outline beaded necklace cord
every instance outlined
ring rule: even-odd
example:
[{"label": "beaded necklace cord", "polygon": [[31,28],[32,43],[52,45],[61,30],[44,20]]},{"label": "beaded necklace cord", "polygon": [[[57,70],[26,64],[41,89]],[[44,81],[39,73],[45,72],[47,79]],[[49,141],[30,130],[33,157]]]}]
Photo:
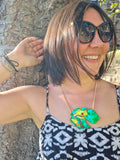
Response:
[{"label": "beaded necklace cord", "polygon": [[61,89],[66,105],[68,108],[70,112],[71,117],[70,120],[74,125],[75,126],[80,129],[88,128],[92,128],[87,124],[86,120],[93,124],[97,123],[97,122],[100,118],[97,113],[96,113],[94,109],[95,105],[96,93],[97,86],[97,82],[95,82],[94,96],[93,97],[92,108],[88,109],[87,107],[76,108],[72,111],[70,106],[65,95],[62,86]]}]

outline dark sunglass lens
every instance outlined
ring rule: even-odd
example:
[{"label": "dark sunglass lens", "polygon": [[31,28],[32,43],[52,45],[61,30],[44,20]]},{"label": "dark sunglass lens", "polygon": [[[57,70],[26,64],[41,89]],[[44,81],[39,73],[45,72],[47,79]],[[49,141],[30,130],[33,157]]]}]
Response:
[{"label": "dark sunglass lens", "polygon": [[94,27],[91,23],[87,22],[83,21],[85,22],[82,22],[81,27],[80,25],[79,38],[81,43],[87,43],[91,42],[94,36],[95,31]]},{"label": "dark sunglass lens", "polygon": [[108,23],[103,23],[103,24],[99,26],[99,33],[100,37],[103,42],[109,42],[112,38],[113,34],[113,30],[110,24]]}]

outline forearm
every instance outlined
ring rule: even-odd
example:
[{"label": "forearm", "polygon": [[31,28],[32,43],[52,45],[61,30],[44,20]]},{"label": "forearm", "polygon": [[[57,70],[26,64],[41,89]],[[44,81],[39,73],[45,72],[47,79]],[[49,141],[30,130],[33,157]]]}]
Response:
[{"label": "forearm", "polygon": [[[5,63],[1,60],[2,58],[1,56],[0,59],[0,83],[1,83],[11,76],[12,76],[12,72],[10,72],[10,68],[8,71],[7,67],[8,68],[7,64],[3,64]],[[12,51],[11,53],[7,55],[10,60],[12,60],[16,61],[17,64],[18,62],[18,67],[17,65],[16,70],[20,70],[18,69],[22,68],[18,61],[18,59],[14,54]]]},{"label": "forearm", "polygon": [[[14,73],[14,71],[17,71],[22,68],[27,67],[33,66],[38,64],[39,63],[40,63],[43,58],[44,57],[40,55],[43,53],[43,41],[38,39],[34,37],[29,37],[31,38],[27,38],[20,42],[16,47],[11,53],[7,54],[8,58],[0,57],[0,83],[1,83],[8,78]],[[11,72],[11,71],[13,68],[13,72]],[[15,64],[18,64],[16,67]],[[9,62],[11,63],[6,63]],[[12,66],[11,64],[12,61]]]},{"label": "forearm", "polygon": [[1,65],[0,63],[0,76],[1,74],[0,79],[0,83],[1,83],[5,80],[11,76],[11,73],[8,71],[2,66]]}]

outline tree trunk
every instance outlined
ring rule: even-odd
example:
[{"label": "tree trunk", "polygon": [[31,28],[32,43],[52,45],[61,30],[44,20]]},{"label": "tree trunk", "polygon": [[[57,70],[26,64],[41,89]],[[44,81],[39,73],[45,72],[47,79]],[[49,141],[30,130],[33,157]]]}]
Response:
[{"label": "tree trunk", "polygon": [[[0,0],[0,54],[6,54],[12,50],[20,41],[26,37],[31,36],[35,36],[44,39],[44,37],[49,21],[54,13],[66,4],[73,0],[23,0],[25,1],[19,0]],[[0,160],[32,160],[36,158],[38,150],[38,130],[34,123],[31,119],[5,125],[0,127]],[[41,65],[36,65],[38,66],[27,68],[21,69],[19,73],[13,76],[0,85],[1,91],[10,89],[17,86],[33,84],[36,85],[44,85],[47,80],[46,76],[40,71]]]},{"label": "tree trunk", "polygon": [[[31,36],[35,36],[44,39],[44,37],[49,21],[54,13],[62,7],[73,0],[23,0],[25,1],[19,0],[0,0],[0,54],[6,54],[12,50],[20,41],[26,37]],[[32,160],[36,158],[38,150],[38,130],[34,123],[31,119],[5,125],[0,127],[0,160]],[[1,91],[10,89],[17,86],[33,84],[36,85],[44,85],[47,81],[47,79],[43,72],[40,72],[41,64],[33,67],[21,69],[19,73],[13,76],[0,85],[0,89]]]}]

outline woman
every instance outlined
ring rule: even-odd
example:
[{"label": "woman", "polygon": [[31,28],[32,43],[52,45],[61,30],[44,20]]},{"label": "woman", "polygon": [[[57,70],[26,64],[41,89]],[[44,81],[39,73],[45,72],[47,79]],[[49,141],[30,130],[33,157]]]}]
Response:
[{"label": "woman", "polygon": [[[27,118],[32,118],[40,130],[40,150],[37,157],[37,160],[45,160],[43,159],[52,160],[67,160],[71,159],[82,160],[99,160],[97,159],[113,160],[120,159],[119,148],[120,150],[120,134],[119,130],[120,128],[119,109],[120,105],[119,100],[119,87],[100,79],[103,74],[108,68],[113,59],[116,48],[116,36],[112,21],[108,17],[102,10],[102,9],[95,4],[85,0],[86,1],[77,0],[63,8],[54,15],[48,27],[44,43],[44,61],[46,65],[45,69],[48,73],[49,79],[49,85],[45,88],[38,86],[25,86],[16,88],[6,92],[1,93],[0,98],[0,120],[1,124],[12,122]],[[42,57],[40,56],[42,51],[41,47],[42,43],[38,46],[38,40],[32,40],[30,46],[34,49],[30,52],[32,56],[25,54],[25,50],[20,50],[27,47],[20,47],[18,44],[17,51],[15,50],[8,55],[8,60],[14,60],[18,62],[20,67],[14,68],[14,64],[12,62],[13,69],[18,69],[27,66],[36,64]],[[4,76],[1,81],[5,80],[10,74],[1,66],[1,72]],[[108,55],[107,51],[112,51],[112,55]],[[27,39],[20,44],[25,45]],[[33,55],[33,50],[35,51],[35,55]],[[26,55],[30,58],[26,59]],[[28,51],[31,48],[27,48]],[[3,66],[5,65],[3,61]]]}]

